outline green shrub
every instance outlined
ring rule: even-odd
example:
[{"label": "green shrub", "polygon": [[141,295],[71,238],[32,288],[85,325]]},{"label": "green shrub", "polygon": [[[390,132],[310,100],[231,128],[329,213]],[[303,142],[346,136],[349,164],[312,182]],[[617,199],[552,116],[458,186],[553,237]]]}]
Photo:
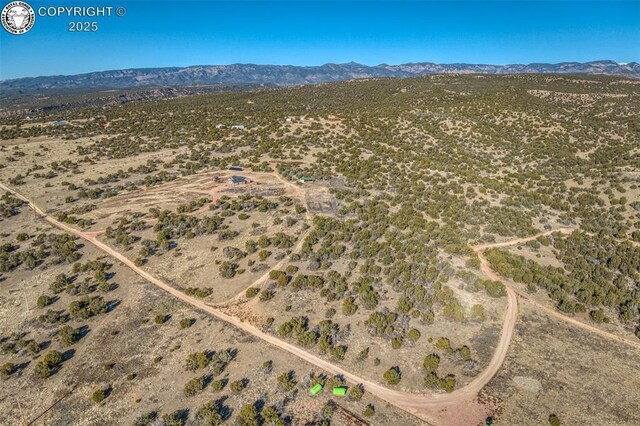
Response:
[{"label": "green shrub", "polygon": [[220,425],[225,421],[221,413],[224,407],[216,401],[211,401],[203,406],[198,410],[196,414],[196,418],[204,422],[203,424],[207,426],[216,426]]},{"label": "green shrub", "polygon": [[227,278],[228,279],[233,278],[236,274],[239,267],[240,266],[236,263],[228,261],[223,261],[219,269],[220,274],[223,278]]},{"label": "green shrub", "polygon": [[273,290],[268,289],[266,290],[261,292],[259,298],[259,300],[264,302],[267,301],[271,300],[275,295],[275,291]]},{"label": "green shrub", "polygon": [[486,319],[486,311],[483,305],[479,304],[474,304],[471,309],[471,316],[474,318],[482,321]]},{"label": "green shrub", "polygon": [[35,372],[36,376],[42,379],[45,379],[51,376],[58,369],[60,365],[63,361],[63,357],[61,353],[55,350],[52,350],[45,355],[41,361],[37,364],[35,368]]},{"label": "green shrub", "polygon": [[248,298],[252,298],[256,296],[260,291],[260,289],[255,287],[251,287],[246,290],[245,295]]},{"label": "green shrub", "polygon": [[396,385],[400,382],[401,378],[401,374],[398,368],[394,367],[389,369],[383,374],[383,377],[389,385]]},{"label": "green shrub", "polygon": [[72,317],[80,319],[87,319],[96,315],[107,312],[109,307],[107,302],[100,296],[85,296],[80,299],[72,302],[69,306],[69,312]]},{"label": "green shrub", "polygon": [[214,380],[211,384],[211,390],[215,392],[219,392],[219,391],[223,390],[226,385],[227,381],[226,379],[220,379],[218,380]]},{"label": "green shrub", "polygon": [[63,325],[58,331],[58,335],[63,345],[68,346],[75,344],[79,340],[81,336],[79,330],[67,325]]},{"label": "green shrub", "polygon": [[425,376],[424,381],[424,385],[428,388],[432,389],[436,389],[439,386],[440,380],[435,372],[430,372]]},{"label": "green shrub", "polygon": [[204,377],[200,376],[201,377],[196,377],[191,379],[185,384],[183,392],[185,396],[189,397],[193,396],[202,391],[205,387],[205,381]]},{"label": "green shrub", "polygon": [[15,372],[17,368],[16,365],[10,362],[7,362],[0,366],[0,375],[4,377],[7,377],[11,375]]},{"label": "green shrub", "polygon": [[361,384],[350,388],[348,395],[351,401],[360,401],[364,394],[364,390]]},{"label": "green shrub", "polygon": [[266,260],[272,253],[270,251],[266,250],[262,250],[258,252],[258,254],[259,260],[262,261]]},{"label": "green shrub", "polygon": [[408,333],[408,337],[411,342],[416,342],[421,336],[421,332],[417,329],[413,328],[411,329],[410,329]]},{"label": "green shrub", "polygon": [[243,391],[245,388],[245,384],[244,380],[238,380],[231,382],[229,386],[230,390],[235,393],[239,393]]},{"label": "green shrub", "polygon": [[180,320],[179,324],[181,329],[185,329],[190,327],[195,323],[195,319],[191,318],[184,318]]},{"label": "green shrub", "polygon": [[450,374],[445,377],[440,379],[440,387],[446,391],[447,392],[452,392],[455,388],[456,383],[456,379],[455,375],[451,374]]},{"label": "green shrub", "polygon": [[235,422],[240,426],[259,426],[260,424],[258,411],[254,404],[246,404],[241,409]]},{"label": "green shrub", "polygon": [[453,352],[449,339],[445,337],[440,337],[436,342],[435,344],[436,348],[437,348],[445,352],[449,353]]},{"label": "green shrub", "polygon": [[295,388],[295,387],[297,383],[294,377],[294,376],[293,372],[289,371],[291,372],[280,374],[277,379],[280,386],[284,391],[289,391]]},{"label": "green shrub", "polygon": [[210,357],[207,352],[203,351],[204,352],[195,352],[188,355],[186,360],[185,367],[186,371],[195,371],[204,368],[208,366],[210,362]]},{"label": "green shrub", "polygon": [[434,372],[438,369],[440,361],[440,357],[436,354],[430,354],[425,357],[423,363],[423,368],[428,372]]},{"label": "green shrub", "polygon": [[205,298],[209,296],[213,291],[213,289],[209,288],[198,288],[188,287],[183,291],[186,295],[195,297],[200,298]]},{"label": "green shrub", "polygon": [[104,389],[97,389],[92,395],[92,399],[95,403],[99,403],[103,401],[106,397],[106,393]]},{"label": "green shrub", "polygon": [[293,265],[288,265],[286,268],[286,274],[290,275],[294,275],[299,269],[297,266]]},{"label": "green shrub", "polygon": [[348,297],[344,299],[342,307],[343,314],[348,316],[351,315],[355,314],[358,308],[354,303],[354,298],[352,297]]},{"label": "green shrub", "polygon": [[42,295],[38,297],[37,301],[37,305],[39,308],[43,308],[50,305],[53,301],[54,300],[50,297],[46,295]]},{"label": "green shrub", "polygon": [[496,298],[506,296],[506,290],[505,285],[498,281],[486,280],[482,280],[481,283],[484,287],[487,294],[491,297]]},{"label": "green shrub", "polygon": [[372,417],[375,413],[375,408],[372,404],[368,404],[363,412],[363,415],[367,417]]}]

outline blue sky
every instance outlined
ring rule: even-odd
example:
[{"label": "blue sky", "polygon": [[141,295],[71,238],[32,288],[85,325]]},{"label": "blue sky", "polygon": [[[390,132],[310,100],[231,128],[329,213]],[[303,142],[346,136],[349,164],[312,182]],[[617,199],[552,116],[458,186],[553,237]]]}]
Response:
[{"label": "blue sky", "polygon": [[[42,75],[73,74],[110,69],[240,63],[313,65],[354,61],[366,64],[421,62],[451,63],[456,62],[501,64],[510,63],[579,61],[610,59],[620,62],[640,61],[640,2],[600,1],[424,1],[391,2],[379,1],[285,1],[281,2],[261,1],[99,1],[62,0],[45,2],[26,0],[36,9],[41,6],[97,5],[122,6],[128,11],[124,17],[98,18],[37,17],[33,29],[25,35],[15,36],[0,29],[0,79]],[[96,33],[71,33],[66,30],[70,20],[98,21],[99,29]]]}]

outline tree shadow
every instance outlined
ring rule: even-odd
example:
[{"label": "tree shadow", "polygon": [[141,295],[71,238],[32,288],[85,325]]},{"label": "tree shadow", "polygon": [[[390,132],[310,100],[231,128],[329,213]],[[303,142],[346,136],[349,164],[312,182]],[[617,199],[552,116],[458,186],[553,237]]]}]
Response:
[{"label": "tree shadow", "polygon": [[204,376],[203,375],[204,387],[206,388],[213,380],[213,376],[212,374],[208,374]]},{"label": "tree shadow", "polygon": [[14,373],[20,373],[23,371],[30,365],[31,361],[28,361],[21,363],[14,366]]},{"label": "tree shadow", "polygon": [[176,410],[173,414],[172,412],[173,418],[181,422],[180,424],[184,425],[188,421],[190,410],[187,408],[183,409]]},{"label": "tree shadow", "polygon": [[39,350],[41,351],[45,350],[50,347],[51,343],[51,340],[47,340],[49,341],[44,341],[39,344]]},{"label": "tree shadow", "polygon": [[228,420],[231,416],[233,412],[233,409],[226,405],[225,404],[226,400],[230,397],[226,396],[223,396],[215,401],[215,406],[216,410],[220,415],[221,416],[223,421],[224,421]]},{"label": "tree shadow", "polygon": [[254,402],[254,406],[258,412],[261,412],[266,404],[265,400],[263,398],[259,398]]},{"label": "tree shadow", "polygon": [[108,307],[107,308],[107,312],[111,312],[112,311],[118,306],[122,303],[121,302],[120,300],[113,300],[108,302],[107,303]]},{"label": "tree shadow", "polygon": [[63,362],[65,362],[73,358],[76,352],[76,350],[74,349],[68,349],[68,350],[62,353],[62,358]]},{"label": "tree shadow", "polygon": [[76,329],[77,335],[77,341],[79,341],[87,335],[91,330],[88,325],[84,325]]}]

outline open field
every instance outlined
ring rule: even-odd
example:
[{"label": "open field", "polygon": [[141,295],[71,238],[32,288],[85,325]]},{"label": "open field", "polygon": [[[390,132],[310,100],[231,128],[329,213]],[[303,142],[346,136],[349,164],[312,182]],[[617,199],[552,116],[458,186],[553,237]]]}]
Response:
[{"label": "open field", "polygon": [[496,424],[508,423],[527,425],[544,424],[550,414],[556,414],[565,425],[594,423],[618,425],[630,425],[640,423],[640,417],[636,408],[640,403],[640,393],[628,390],[640,387],[640,378],[637,373],[637,367],[640,362],[640,355],[637,349],[605,339],[575,328],[564,322],[541,313],[529,304],[524,303],[521,308],[520,317],[515,329],[510,351],[501,370],[483,392],[500,400],[501,411],[496,416]]}]

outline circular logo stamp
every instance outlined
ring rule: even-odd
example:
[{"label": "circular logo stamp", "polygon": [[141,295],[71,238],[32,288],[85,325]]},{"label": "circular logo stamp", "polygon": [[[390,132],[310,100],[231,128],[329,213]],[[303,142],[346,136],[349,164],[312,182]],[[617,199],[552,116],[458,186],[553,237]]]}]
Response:
[{"label": "circular logo stamp", "polygon": [[19,35],[26,33],[32,28],[35,22],[35,13],[32,7],[28,3],[21,1],[14,1],[7,4],[2,10],[0,18],[2,25],[6,31],[12,34]]}]

